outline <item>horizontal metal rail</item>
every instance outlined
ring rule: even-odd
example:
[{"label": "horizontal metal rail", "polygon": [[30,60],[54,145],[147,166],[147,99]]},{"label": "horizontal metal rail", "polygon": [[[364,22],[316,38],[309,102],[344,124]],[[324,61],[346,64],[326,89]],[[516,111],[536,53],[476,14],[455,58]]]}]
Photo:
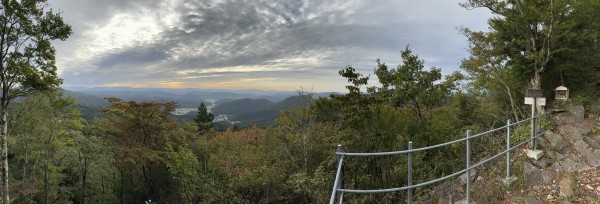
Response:
[{"label": "horizontal metal rail", "polygon": [[[412,148],[412,142],[409,142],[409,148],[406,150],[386,152],[363,153],[343,152],[340,144],[336,153],[338,159],[338,167],[331,197],[330,204],[334,203],[337,193],[340,193],[339,202],[342,203],[344,193],[382,193],[408,190],[408,203],[412,204],[411,191],[414,189],[442,181],[466,173],[470,177],[469,171],[497,158],[505,155],[507,160],[507,179],[510,175],[510,151],[520,147],[530,142],[532,143],[532,147],[535,151],[536,145],[536,139],[545,133],[538,132],[536,119],[556,112],[560,112],[562,110],[553,110],[536,116],[512,123],[508,119],[507,125],[489,130],[472,136],[470,136],[470,131],[467,131],[467,137],[444,143],[415,149]],[[343,156],[367,157],[370,156],[386,156],[399,155],[401,154],[408,154],[409,158],[408,182],[408,186],[400,187],[396,188],[380,189],[363,190],[357,189],[345,189],[341,187]],[[466,141],[467,145],[467,165],[465,169],[440,178],[417,184],[412,185],[411,155],[414,153],[442,147]],[[471,149],[470,144],[471,140],[496,132],[500,131],[505,129],[507,130],[506,146],[505,150],[474,165],[470,165],[470,161]],[[524,123],[532,120],[532,130],[530,138],[514,146],[510,147],[510,131],[511,127]],[[469,188],[470,178],[468,178],[466,188],[466,199],[469,203]]]},{"label": "horizontal metal rail", "polygon": [[[383,193],[401,191],[421,187],[442,181],[463,174],[488,162],[499,157],[504,155],[508,152],[513,150],[531,141],[534,138],[530,138],[523,142],[516,145],[508,150],[506,150],[492,157],[482,161],[472,166],[471,167],[437,179],[425,182],[418,184],[396,188],[382,189],[368,190],[346,189],[337,189],[337,191],[341,192],[356,193],[360,194],[367,193]],[[544,133],[538,133],[535,138],[537,138]]]},{"label": "horizontal metal rail", "polygon": [[[448,142],[431,146],[406,150],[386,152],[363,153],[341,152],[336,152],[336,155],[341,155],[358,157],[381,156],[389,156],[403,154],[413,153],[438,148],[473,139],[504,129],[510,127],[506,125],[501,127],[486,131],[472,136],[468,138],[463,138]],[[526,122],[534,118],[528,118],[511,124],[510,126],[518,125],[518,124]],[[533,117],[537,118],[551,113],[546,113]]]}]

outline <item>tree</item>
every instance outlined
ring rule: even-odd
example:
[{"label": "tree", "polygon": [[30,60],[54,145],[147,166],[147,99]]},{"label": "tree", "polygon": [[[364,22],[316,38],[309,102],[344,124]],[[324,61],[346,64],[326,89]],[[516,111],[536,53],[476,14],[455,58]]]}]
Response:
[{"label": "tree", "polygon": [[[460,66],[470,75],[474,85],[483,87],[492,95],[497,94],[502,96],[496,99],[502,101],[508,100],[515,121],[519,121],[520,115],[522,115],[521,110],[517,104],[518,89],[522,87],[522,83],[519,83],[519,80],[515,78],[508,63],[509,59],[508,55],[502,52],[503,48],[499,41],[497,32],[478,32],[472,31],[467,28],[463,28],[462,32],[468,39],[470,46],[470,52],[471,56],[467,59],[463,59]],[[502,94],[498,94],[496,90],[500,90]]]},{"label": "tree", "polygon": [[370,87],[369,92],[377,95],[387,103],[395,107],[406,107],[413,111],[415,115],[422,119],[432,119],[432,110],[436,107],[443,105],[449,98],[451,92],[455,87],[455,82],[463,78],[458,72],[449,76],[445,82],[438,83],[442,77],[440,68],[433,67],[428,71],[424,70],[424,61],[419,59],[417,55],[413,55],[408,46],[401,54],[403,64],[394,69],[388,69],[387,65],[377,60],[378,67],[374,71],[383,87]]},{"label": "tree", "polygon": [[600,57],[600,22],[596,20],[600,18],[600,1],[574,1],[571,5],[572,12],[570,12],[568,18],[558,31],[561,36],[560,45],[562,52],[555,56],[553,76],[549,76],[548,78],[557,82],[552,88],[559,85],[566,85],[572,91],[570,95],[574,96],[583,93],[585,97],[593,97],[598,95],[600,88]]},{"label": "tree", "polygon": [[196,169],[200,164],[197,158],[189,148],[185,146],[180,146],[178,150],[174,150],[173,146],[171,144],[167,144],[166,151],[165,155],[168,162],[168,170],[171,177],[176,184],[177,190],[179,193],[179,199],[178,203],[193,203],[199,184],[199,177],[197,169]]},{"label": "tree", "polygon": [[12,106],[13,113],[10,118],[11,137],[9,141],[13,155],[10,160],[13,167],[12,188],[13,193],[12,202],[21,203],[67,203],[71,202],[82,203],[94,197],[104,197],[104,201],[108,200],[107,193],[99,190],[101,185],[100,176],[109,177],[112,173],[109,165],[99,166],[101,161],[105,161],[108,157],[102,142],[93,136],[82,134],[85,129],[84,121],[78,110],[74,98],[63,97],[62,93],[54,91],[32,94],[20,100]]},{"label": "tree", "polygon": [[42,90],[59,86],[63,80],[57,78],[55,60],[55,50],[51,44],[52,40],[65,40],[71,33],[71,27],[65,23],[60,15],[50,10],[44,10],[47,4],[45,0],[30,1],[2,0],[0,8],[0,87],[1,94],[0,99],[0,133],[2,142],[2,151],[0,155],[2,162],[3,203],[9,203],[8,147],[7,143],[8,131],[6,119],[8,106],[11,100],[17,97],[27,95],[37,90]]},{"label": "tree", "polygon": [[120,197],[121,201],[127,203],[142,202],[146,200],[161,201],[177,195],[173,195],[174,189],[163,188],[170,184],[166,162],[164,157],[168,141],[177,141],[183,135],[176,121],[171,115],[176,106],[175,102],[160,103],[154,102],[144,102],[126,101],[116,98],[108,98],[111,107],[102,110],[105,116],[96,122],[102,136],[111,146],[116,158],[116,165],[121,175]]},{"label": "tree", "polygon": [[561,37],[564,33],[557,33],[571,10],[569,4],[571,0],[552,0],[548,1],[528,0],[512,0],[508,1],[494,0],[469,0],[461,5],[468,9],[480,7],[486,8],[498,16],[489,20],[490,30],[498,33],[497,44],[502,46],[503,50],[509,58],[509,63],[512,64],[522,72],[530,75],[530,87],[533,89],[540,89],[541,85],[541,74],[548,69],[551,61],[555,55],[561,51],[557,45]]},{"label": "tree", "polygon": [[199,107],[198,106],[197,114],[194,120],[198,128],[198,132],[202,134],[209,132],[212,129],[213,125],[214,115],[208,111],[204,103],[201,103]]}]

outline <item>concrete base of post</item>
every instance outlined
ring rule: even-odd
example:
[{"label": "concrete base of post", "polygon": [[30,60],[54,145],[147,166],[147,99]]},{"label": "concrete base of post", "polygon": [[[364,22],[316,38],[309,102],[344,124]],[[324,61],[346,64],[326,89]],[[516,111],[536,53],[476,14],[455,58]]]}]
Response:
[{"label": "concrete base of post", "polygon": [[513,176],[512,176],[510,177],[509,177],[502,179],[502,182],[504,186],[509,186],[517,180],[517,177]]},{"label": "concrete base of post", "polygon": [[541,150],[528,150],[527,153],[527,157],[532,158],[535,160],[539,160],[543,155],[543,151]]}]

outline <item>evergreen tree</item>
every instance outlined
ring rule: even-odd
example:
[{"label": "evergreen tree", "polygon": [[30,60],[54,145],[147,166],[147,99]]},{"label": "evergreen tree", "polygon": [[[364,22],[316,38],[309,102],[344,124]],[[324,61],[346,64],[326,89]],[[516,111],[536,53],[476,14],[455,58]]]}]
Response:
[{"label": "evergreen tree", "polygon": [[198,106],[197,114],[194,120],[196,123],[198,128],[198,132],[202,134],[209,132],[212,128],[213,126],[214,115],[208,111],[204,103],[201,103],[199,107]]}]

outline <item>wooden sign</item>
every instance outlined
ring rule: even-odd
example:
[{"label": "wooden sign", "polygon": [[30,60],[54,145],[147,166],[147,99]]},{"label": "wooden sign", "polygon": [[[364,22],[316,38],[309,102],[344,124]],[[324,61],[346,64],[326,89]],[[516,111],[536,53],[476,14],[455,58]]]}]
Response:
[{"label": "wooden sign", "polygon": [[545,106],[546,104],[546,98],[540,97],[536,98],[532,97],[525,97],[525,104],[529,105],[533,105],[534,99],[536,103],[536,105],[541,106]]},{"label": "wooden sign", "polygon": [[542,90],[538,89],[528,89],[526,93],[526,97],[543,97],[543,93]]}]

